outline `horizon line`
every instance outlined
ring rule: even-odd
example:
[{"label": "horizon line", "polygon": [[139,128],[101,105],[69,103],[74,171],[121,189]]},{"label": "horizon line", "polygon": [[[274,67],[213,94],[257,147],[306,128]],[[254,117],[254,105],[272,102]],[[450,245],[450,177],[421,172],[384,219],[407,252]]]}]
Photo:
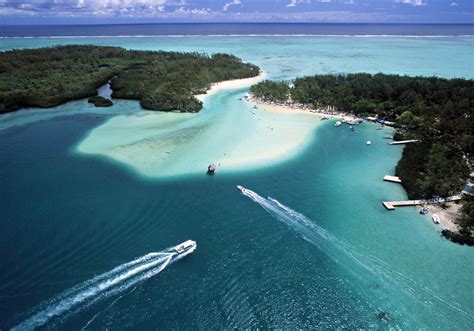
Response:
[{"label": "horizon line", "polygon": [[159,25],[172,24],[176,25],[185,24],[253,24],[302,24],[325,25],[470,25],[474,26],[474,23],[470,22],[458,22],[454,23],[438,22],[424,22],[420,23],[400,22],[388,22],[384,23],[376,22],[313,22],[307,21],[303,22],[279,21],[274,22],[264,21],[258,21],[250,22],[246,21],[242,22],[222,21],[214,22],[205,22],[200,21],[196,22],[162,22],[130,23],[59,23],[37,24],[0,24],[0,26],[104,26],[108,25],[112,26],[119,25]]}]

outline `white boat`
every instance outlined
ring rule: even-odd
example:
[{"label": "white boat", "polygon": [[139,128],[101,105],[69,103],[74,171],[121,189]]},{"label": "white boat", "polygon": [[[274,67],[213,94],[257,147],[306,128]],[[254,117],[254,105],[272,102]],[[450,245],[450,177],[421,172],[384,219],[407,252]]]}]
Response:
[{"label": "white boat", "polygon": [[249,191],[245,188],[239,185],[237,185],[237,188],[240,192],[245,193]]},{"label": "white boat", "polygon": [[440,223],[440,218],[437,214],[433,214],[432,219],[433,223],[438,224]]},{"label": "white boat", "polygon": [[192,240],[188,240],[177,246],[175,250],[177,254],[182,254],[191,250],[195,248],[196,246],[196,242]]},{"label": "white boat", "polygon": [[370,140],[366,142],[367,145],[371,145],[371,141]]},{"label": "white boat", "polygon": [[338,127],[343,124],[342,123],[341,121],[337,121],[334,126],[337,127]]}]

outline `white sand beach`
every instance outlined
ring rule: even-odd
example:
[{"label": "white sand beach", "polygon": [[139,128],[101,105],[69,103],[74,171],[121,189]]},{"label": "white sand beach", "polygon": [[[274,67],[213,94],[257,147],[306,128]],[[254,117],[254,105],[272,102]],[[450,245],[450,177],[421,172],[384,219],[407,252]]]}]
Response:
[{"label": "white sand beach", "polygon": [[282,114],[292,115],[297,114],[310,114],[321,118],[325,117],[327,118],[338,119],[346,121],[355,121],[358,119],[355,115],[346,113],[338,112],[333,110],[317,109],[312,109],[308,107],[302,105],[294,104],[289,105],[285,104],[275,103],[266,102],[255,97],[249,94],[249,100],[259,107],[267,111]]},{"label": "white sand beach", "polygon": [[200,101],[204,101],[205,98],[218,92],[224,90],[229,90],[243,88],[248,87],[256,83],[265,78],[267,74],[265,71],[261,71],[259,75],[254,77],[241,79],[229,80],[213,84],[206,94],[199,94],[194,96]]}]

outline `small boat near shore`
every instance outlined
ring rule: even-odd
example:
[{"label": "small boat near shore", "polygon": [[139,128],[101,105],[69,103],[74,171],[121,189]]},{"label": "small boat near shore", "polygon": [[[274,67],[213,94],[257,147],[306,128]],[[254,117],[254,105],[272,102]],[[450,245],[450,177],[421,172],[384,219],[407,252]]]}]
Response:
[{"label": "small boat near shore", "polygon": [[424,215],[428,213],[429,211],[430,210],[426,207],[424,207],[420,209],[419,213],[422,215]]},{"label": "small boat near shore", "polygon": [[433,214],[432,219],[432,220],[434,224],[438,224],[440,223],[440,219],[439,215],[435,214]]},{"label": "small boat near shore", "polygon": [[342,123],[341,121],[337,121],[334,125],[336,127],[338,127],[343,124]]}]

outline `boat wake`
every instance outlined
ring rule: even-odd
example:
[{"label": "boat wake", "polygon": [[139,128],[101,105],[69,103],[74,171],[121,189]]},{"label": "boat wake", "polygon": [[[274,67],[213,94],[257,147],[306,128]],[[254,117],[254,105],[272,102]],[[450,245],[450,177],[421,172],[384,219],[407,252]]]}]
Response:
[{"label": "boat wake", "polygon": [[[385,303],[375,302],[371,305],[380,317],[384,317],[384,322],[388,323],[386,311],[398,311],[398,317],[407,316],[414,317],[408,307],[403,314],[399,310],[409,301],[414,302],[415,306],[423,306],[430,310],[439,314],[439,305],[446,307],[451,312],[458,313],[467,318],[473,319],[470,313],[463,310],[461,306],[449,299],[443,298],[430,288],[396,270],[386,262],[365,252],[364,253],[338,239],[304,215],[284,205],[277,200],[270,197],[265,199],[251,190],[238,186],[239,190],[246,196],[258,204],[275,219],[286,224],[293,232],[305,240],[316,246],[333,260],[361,282],[367,286],[373,297],[383,294]],[[388,298],[400,298],[401,303],[393,304],[388,303]],[[394,322],[394,327],[406,327],[406,325],[399,326]],[[392,314],[391,318],[396,317]]]},{"label": "boat wake", "polygon": [[152,252],[121,265],[105,273],[101,274],[66,291],[54,298],[43,303],[36,307],[26,320],[11,329],[14,330],[31,330],[49,323],[59,323],[75,313],[100,301],[122,293],[131,287],[155,276],[161,272],[171,264],[191,253],[196,249],[195,245],[185,251],[177,253],[183,244],[158,252]]}]

